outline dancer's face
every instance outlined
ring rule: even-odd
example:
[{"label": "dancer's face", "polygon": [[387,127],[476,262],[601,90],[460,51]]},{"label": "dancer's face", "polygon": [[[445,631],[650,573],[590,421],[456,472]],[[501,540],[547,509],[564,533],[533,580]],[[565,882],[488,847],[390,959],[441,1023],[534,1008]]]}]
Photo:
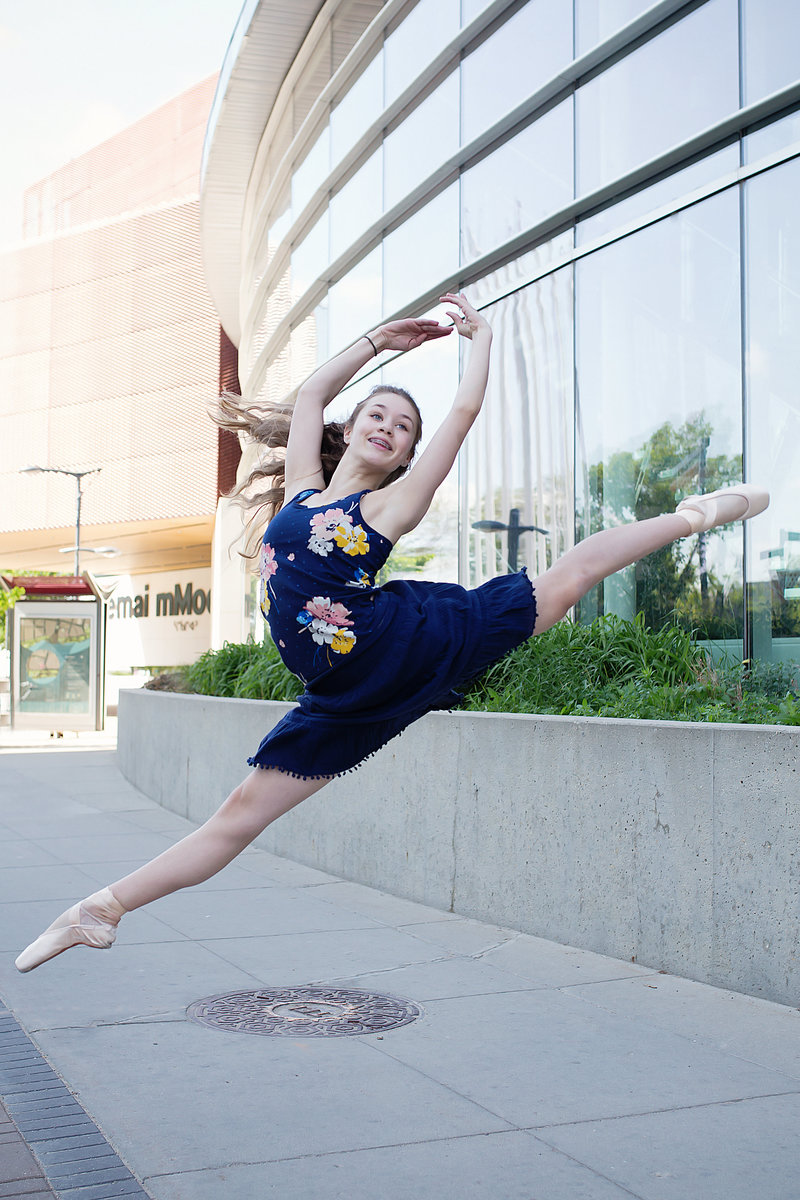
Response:
[{"label": "dancer's face", "polygon": [[371,466],[380,466],[385,474],[389,474],[400,466],[405,467],[410,463],[418,437],[419,421],[412,404],[404,398],[389,392],[379,392],[369,398],[358,410],[352,421],[345,429],[344,436],[349,448]]}]

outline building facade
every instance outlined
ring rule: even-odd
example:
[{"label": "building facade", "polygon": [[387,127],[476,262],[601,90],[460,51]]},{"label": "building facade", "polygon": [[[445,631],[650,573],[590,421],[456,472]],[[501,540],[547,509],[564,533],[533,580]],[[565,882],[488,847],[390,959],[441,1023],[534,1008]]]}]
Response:
[{"label": "building facade", "polygon": [[[241,389],[250,399],[289,400],[308,372],[380,319],[433,312],[442,291],[464,288],[495,328],[493,366],[485,410],[428,520],[399,546],[397,567],[474,584],[509,568],[516,556],[535,573],[598,528],[672,509],[683,496],[742,479],[769,483],[773,505],[759,521],[687,540],[611,578],[583,600],[576,617],[643,612],[652,625],[674,619],[732,653],[771,662],[800,660],[800,301],[800,58],[800,9],[790,0],[419,0],[299,2],[292,5],[246,3],[223,69],[204,149],[200,229],[207,278],[222,325],[238,348]],[[363,372],[369,383],[397,380],[416,393],[429,430],[444,412],[458,380],[458,348],[450,340]]]},{"label": "building facade", "polygon": [[[21,244],[0,255],[0,567],[16,576],[38,570],[73,571],[76,510],[75,480],[57,471],[90,472],[82,481],[81,566],[117,585],[109,606],[109,667],[115,671],[191,661],[211,644],[213,612],[210,595],[217,500],[234,480],[239,447],[232,435],[219,433],[206,414],[226,377],[235,378],[235,353],[222,332],[204,280],[199,238],[199,174],[203,142],[217,76],[194,87],[26,191]],[[20,473],[33,464],[49,473]]]}]

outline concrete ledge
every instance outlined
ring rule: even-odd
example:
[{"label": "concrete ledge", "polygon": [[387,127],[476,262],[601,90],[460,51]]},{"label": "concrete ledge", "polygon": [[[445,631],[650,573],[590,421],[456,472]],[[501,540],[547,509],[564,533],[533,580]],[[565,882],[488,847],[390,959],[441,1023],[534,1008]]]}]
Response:
[{"label": "concrete ledge", "polygon": [[[433,713],[417,723],[352,774],[335,781],[265,831],[256,843],[267,850],[382,890],[446,910],[782,1003],[799,1003],[800,792],[797,770],[800,730],[788,727],[697,724],[467,713]],[[119,761],[126,778],[158,803],[195,821],[205,820],[248,772],[246,758],[290,705],[127,690],[120,695]]]}]

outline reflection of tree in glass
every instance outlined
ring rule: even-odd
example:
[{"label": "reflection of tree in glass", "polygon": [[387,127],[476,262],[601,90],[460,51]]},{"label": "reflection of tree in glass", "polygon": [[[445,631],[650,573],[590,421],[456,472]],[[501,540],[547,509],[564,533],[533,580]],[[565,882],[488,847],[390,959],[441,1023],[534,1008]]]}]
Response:
[{"label": "reflection of tree in glass", "polygon": [[[583,536],[605,526],[652,517],[672,510],[685,495],[713,491],[742,480],[742,455],[708,455],[713,429],[702,413],[677,428],[668,421],[655,431],[638,453],[620,452],[590,468],[591,522]],[[652,554],[635,565],[635,609],[644,613],[646,624],[654,629],[671,620],[708,638],[733,638],[741,636],[742,594],[741,582],[731,588],[718,578],[705,559],[709,540],[721,534],[716,530],[701,536],[683,539]]]}]

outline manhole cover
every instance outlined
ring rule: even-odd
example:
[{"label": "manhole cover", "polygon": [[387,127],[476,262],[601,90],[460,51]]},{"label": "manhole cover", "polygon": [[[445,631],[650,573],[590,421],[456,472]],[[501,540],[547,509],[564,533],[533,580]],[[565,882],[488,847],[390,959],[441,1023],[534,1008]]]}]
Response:
[{"label": "manhole cover", "polygon": [[200,1024],[235,1032],[294,1038],[346,1036],[381,1032],[408,1024],[421,1015],[421,1009],[412,1002],[384,994],[352,989],[307,986],[294,988],[276,988],[228,993],[202,999],[189,1006],[186,1013],[190,1019]]}]

